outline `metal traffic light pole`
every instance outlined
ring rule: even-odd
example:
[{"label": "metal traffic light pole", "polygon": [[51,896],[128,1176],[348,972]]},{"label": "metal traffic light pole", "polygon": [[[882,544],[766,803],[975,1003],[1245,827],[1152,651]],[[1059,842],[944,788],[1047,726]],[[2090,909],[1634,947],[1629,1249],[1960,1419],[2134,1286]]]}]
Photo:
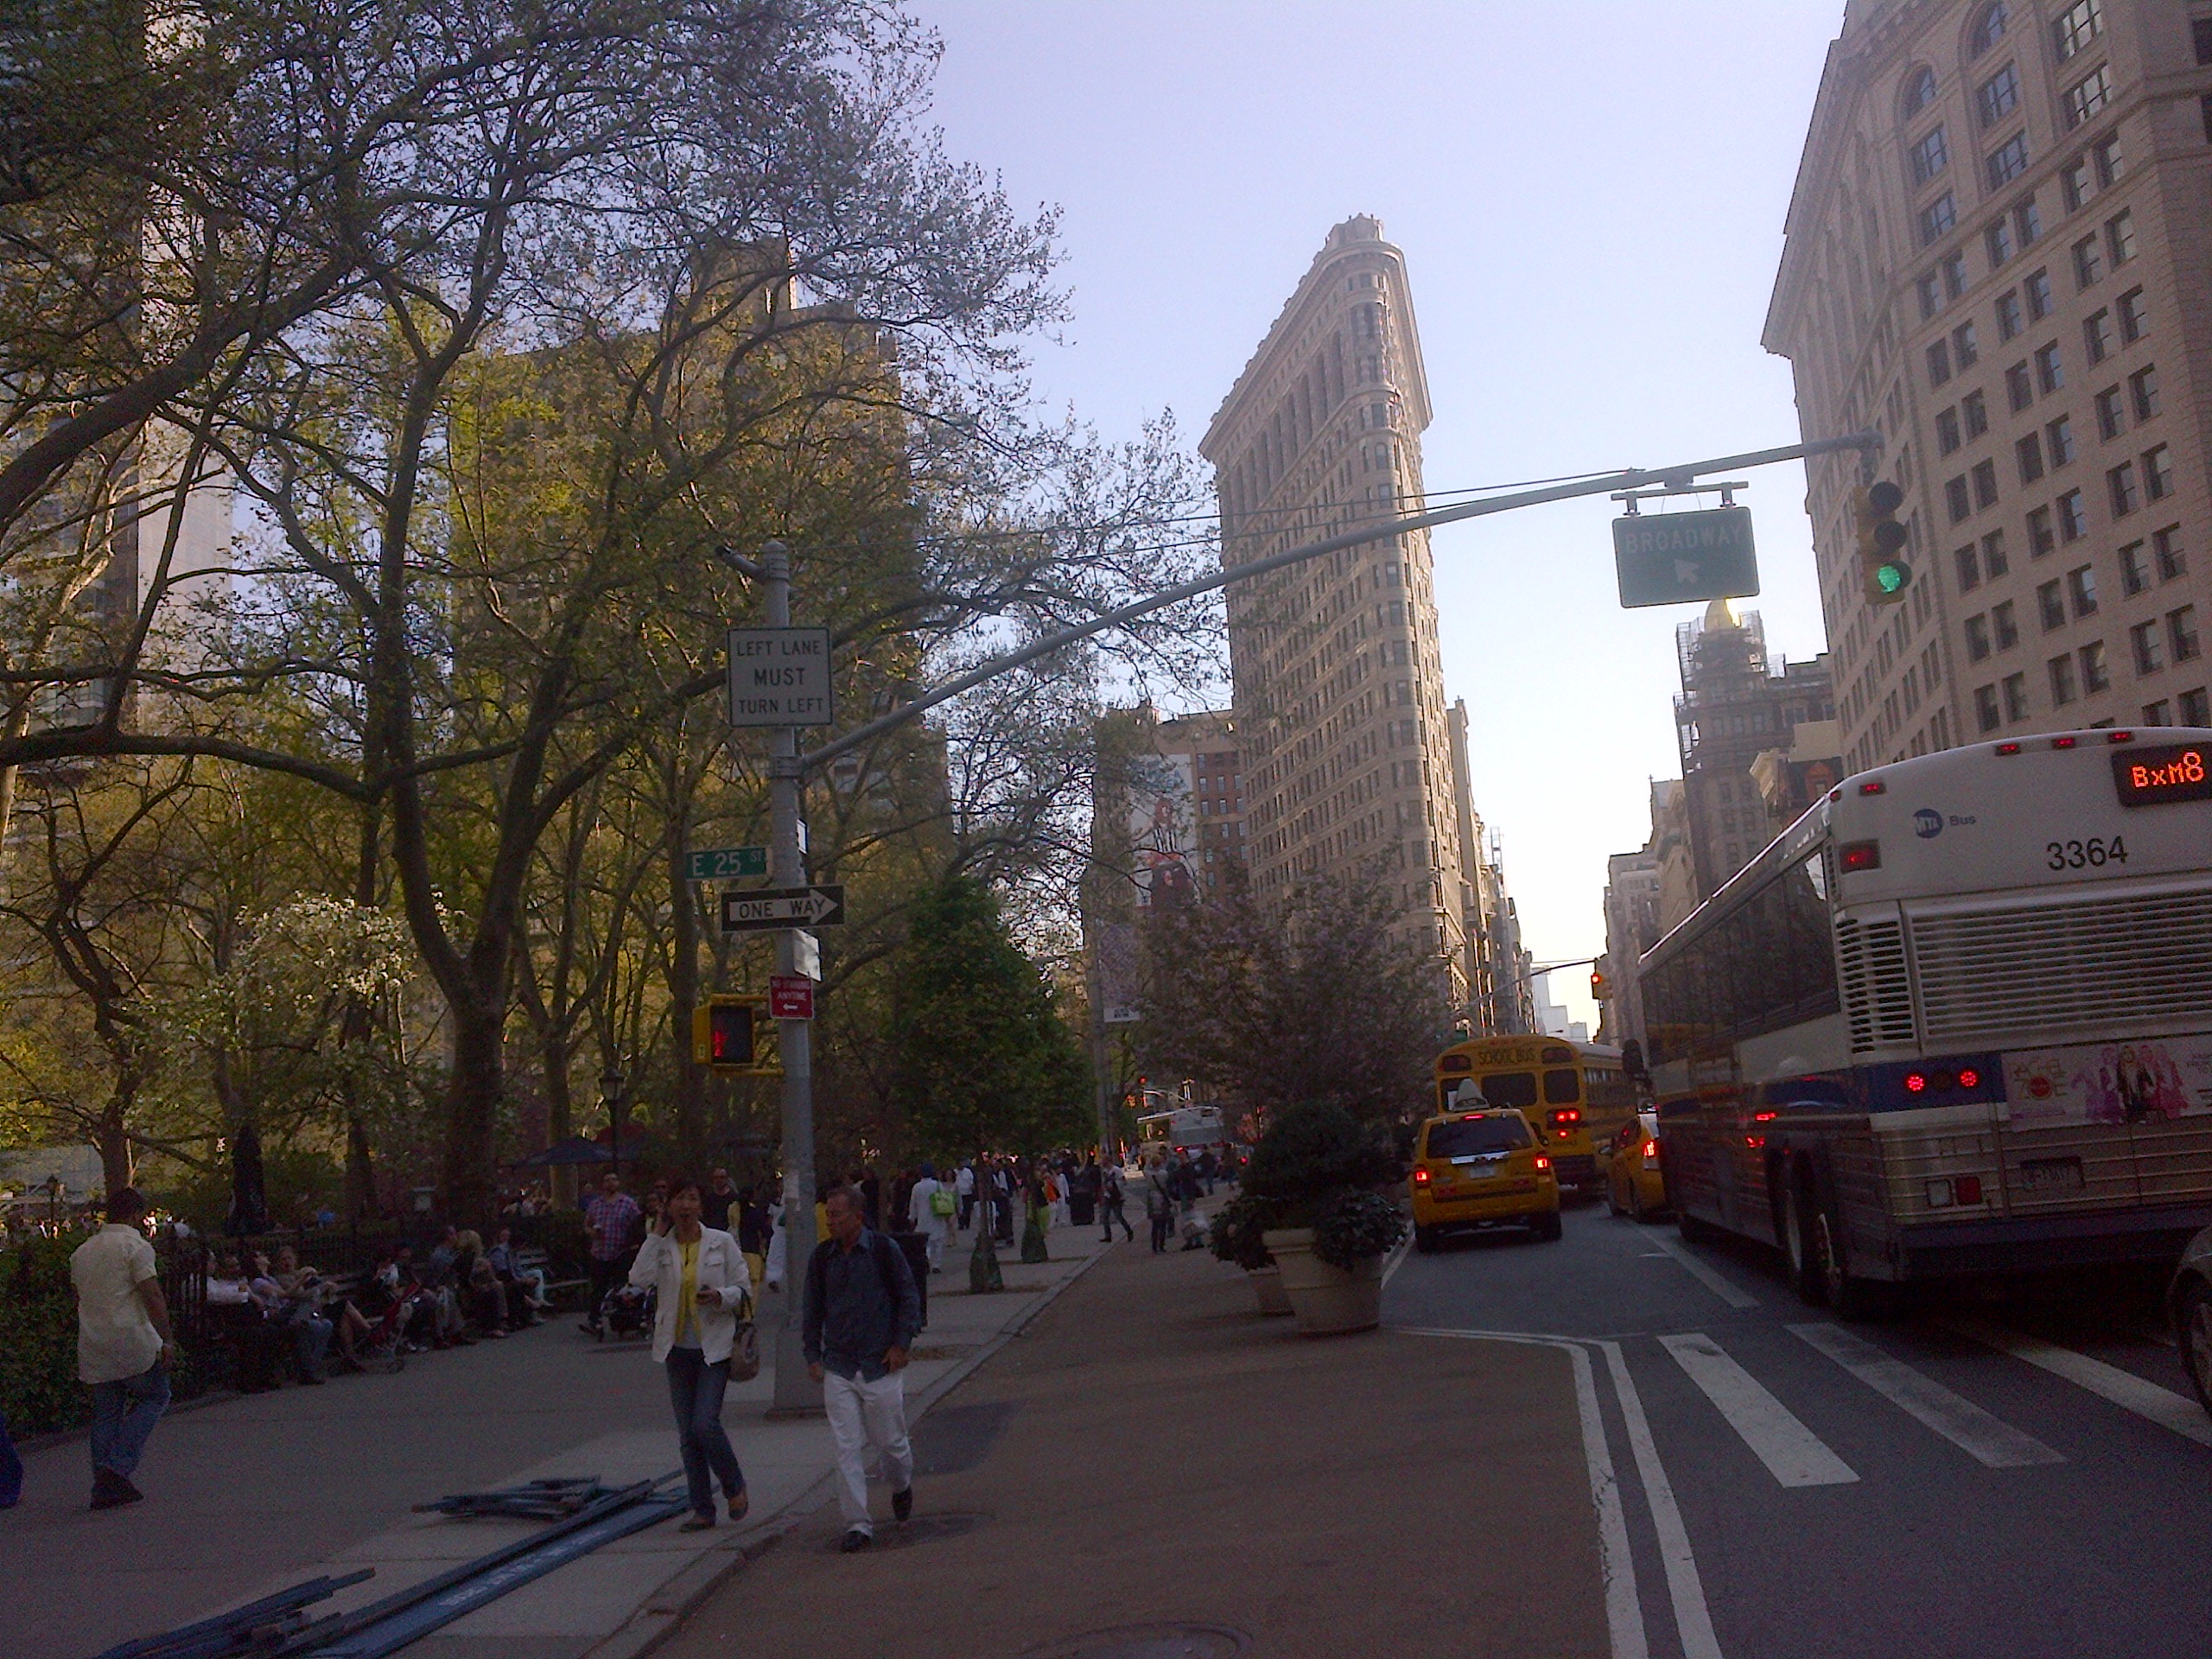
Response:
[{"label": "metal traffic light pole", "polygon": [[[806,882],[801,838],[801,785],[806,773],[979,685],[1072,644],[1193,597],[1319,556],[1412,531],[1538,505],[1624,490],[1686,486],[1696,477],[1856,449],[1871,461],[1884,446],[1880,434],[1872,431],[1651,469],[1630,469],[1496,496],[1382,521],[1261,559],[1243,563],[1147,596],[987,662],[924,695],[810,751],[801,753],[797,726],[773,727],[771,752],[772,880],[780,887],[799,887]],[[814,1203],[815,1169],[810,1023],[783,1018],[778,1021],[784,1073],[781,1133],[785,1237],[785,1306],[777,1345],[773,1415],[820,1410],[821,1389],[809,1376],[801,1345],[804,1274],[815,1245]],[[780,541],[770,541],[757,561],[719,549],[722,561],[763,584],[766,626],[791,626],[790,550]],[[786,975],[799,971],[797,930],[778,931],[778,970]]]}]

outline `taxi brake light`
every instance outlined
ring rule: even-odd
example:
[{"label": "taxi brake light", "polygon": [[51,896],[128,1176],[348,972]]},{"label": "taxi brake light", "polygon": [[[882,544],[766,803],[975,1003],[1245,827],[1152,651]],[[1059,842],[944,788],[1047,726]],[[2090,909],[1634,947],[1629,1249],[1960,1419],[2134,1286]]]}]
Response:
[{"label": "taxi brake light", "polygon": [[1535,1167],[1540,1171],[1546,1170],[1551,1168],[1551,1161],[1548,1157],[1539,1154],[1535,1160]]},{"label": "taxi brake light", "polygon": [[1425,1168],[1416,1168],[1412,1177],[1416,1186],[1424,1186],[1429,1184],[1431,1179],[1430,1172]]},{"label": "taxi brake light", "polygon": [[1480,1116],[1479,1112],[1470,1112],[1462,1115],[1460,1122],[1471,1122],[1478,1121]]},{"label": "taxi brake light", "polygon": [[1658,1144],[1656,1139],[1647,1139],[1643,1143],[1642,1150],[1643,1155],[1647,1159],[1657,1156]]},{"label": "taxi brake light", "polygon": [[1878,841],[1866,841],[1844,844],[1840,850],[1840,861],[1842,870],[1847,874],[1874,870],[1882,868]]},{"label": "taxi brake light", "polygon": [[1758,1111],[1754,1115],[1754,1122],[1764,1123],[1775,1120],[1779,1115],[1777,1110],[1770,1109]]}]

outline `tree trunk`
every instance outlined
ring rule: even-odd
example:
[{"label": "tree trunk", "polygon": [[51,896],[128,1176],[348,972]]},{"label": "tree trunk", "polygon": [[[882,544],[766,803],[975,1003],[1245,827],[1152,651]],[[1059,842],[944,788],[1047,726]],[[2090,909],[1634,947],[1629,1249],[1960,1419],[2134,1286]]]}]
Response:
[{"label": "tree trunk", "polygon": [[481,1000],[472,1006],[451,1005],[454,1030],[452,1059],[446,1090],[446,1135],[442,1163],[444,1219],[461,1227],[480,1226],[492,1221],[493,1211],[497,1116],[504,1089],[504,1026],[502,1000],[493,1000],[488,1007]]},{"label": "tree trunk", "polygon": [[129,1102],[127,1097],[113,1098],[103,1110],[94,1129],[93,1142],[102,1161],[105,1193],[111,1195],[123,1187],[131,1185],[135,1179],[133,1148],[126,1127]]}]

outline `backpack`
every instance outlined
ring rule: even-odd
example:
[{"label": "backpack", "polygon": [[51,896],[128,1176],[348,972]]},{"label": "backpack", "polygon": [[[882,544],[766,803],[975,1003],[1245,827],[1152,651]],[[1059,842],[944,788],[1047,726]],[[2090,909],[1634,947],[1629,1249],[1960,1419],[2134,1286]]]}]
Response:
[{"label": "backpack", "polygon": [[932,1216],[942,1218],[953,1217],[957,1211],[957,1201],[952,1190],[940,1184],[929,1197],[929,1211]]}]

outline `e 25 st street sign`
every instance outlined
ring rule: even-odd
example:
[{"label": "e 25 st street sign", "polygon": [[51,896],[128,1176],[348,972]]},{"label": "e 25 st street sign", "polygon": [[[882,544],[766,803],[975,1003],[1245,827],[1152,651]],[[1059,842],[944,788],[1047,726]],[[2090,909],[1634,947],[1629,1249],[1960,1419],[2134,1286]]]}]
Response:
[{"label": "e 25 st street sign", "polygon": [[748,627],[729,629],[727,637],[729,717],[732,727],[825,727],[832,722],[830,630],[817,627]]},{"label": "e 25 st street sign", "polygon": [[1620,601],[1630,608],[1757,595],[1759,587],[1750,509],[1729,506],[1678,513],[1632,513],[1616,518],[1612,524]]},{"label": "e 25 st street sign", "polygon": [[690,850],[686,855],[687,880],[695,883],[741,878],[766,876],[768,872],[768,849],[764,847],[742,847],[725,849]]}]

